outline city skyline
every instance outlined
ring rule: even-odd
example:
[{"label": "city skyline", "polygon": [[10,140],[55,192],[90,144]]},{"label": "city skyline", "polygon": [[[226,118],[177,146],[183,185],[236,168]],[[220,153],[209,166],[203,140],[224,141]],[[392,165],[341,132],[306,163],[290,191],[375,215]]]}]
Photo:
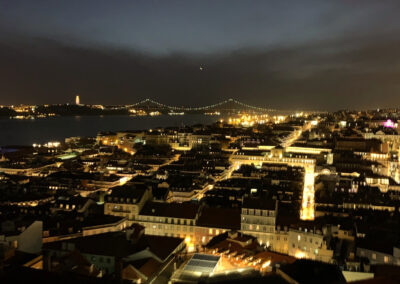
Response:
[{"label": "city skyline", "polygon": [[267,0],[67,0],[0,0],[0,283],[82,283],[105,284],[138,283],[158,284],[187,283],[297,283],[301,284],[400,283],[400,0],[285,0],[281,1]]},{"label": "city skyline", "polygon": [[[234,98],[230,98],[219,101],[215,103],[203,102],[201,104],[185,105],[183,104],[171,105],[149,98],[140,99],[137,101],[124,104],[114,104],[106,105],[93,103],[91,104],[80,103],[80,95],[76,95],[73,100],[61,103],[47,104],[26,104],[26,103],[7,105],[0,105],[0,108],[8,108],[12,110],[16,110],[17,113],[24,113],[28,115],[30,111],[39,106],[47,107],[54,106],[74,106],[87,107],[97,109],[115,108],[122,109],[128,109],[132,108],[143,109],[157,109],[168,110],[174,113],[174,111],[202,111],[223,109],[228,112],[235,110],[245,113],[253,111],[255,113],[277,113],[281,112],[290,113],[296,113],[304,112],[318,114],[333,112],[348,111],[371,112],[392,110],[393,112],[398,110],[398,107],[390,106],[382,108],[378,107],[372,108],[349,108],[337,109],[330,111],[319,109],[304,109],[298,108],[288,109],[270,108],[260,105],[253,105],[247,104]],[[221,115],[218,113],[212,113],[215,115]],[[206,112],[205,115],[210,114]]]}]

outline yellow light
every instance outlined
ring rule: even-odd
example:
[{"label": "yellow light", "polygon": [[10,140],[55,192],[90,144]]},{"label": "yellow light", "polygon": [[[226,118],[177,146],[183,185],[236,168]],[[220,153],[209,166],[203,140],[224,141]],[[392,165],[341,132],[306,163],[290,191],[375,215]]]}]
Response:
[{"label": "yellow light", "polygon": [[271,264],[271,260],[269,260],[265,262],[264,263],[262,266],[263,269],[267,267]]},{"label": "yellow light", "polygon": [[300,213],[300,218],[303,220],[313,220],[314,218],[314,170],[310,168],[307,167],[304,179],[304,185],[302,203],[302,207]]},{"label": "yellow light", "polygon": [[195,250],[195,246],[194,245],[191,241],[191,237],[190,236],[186,236],[184,240],[184,241],[186,245],[188,253],[189,252],[193,252]]},{"label": "yellow light", "polygon": [[122,177],[120,180],[120,185],[121,185],[125,184],[128,180],[128,178],[126,177]]}]

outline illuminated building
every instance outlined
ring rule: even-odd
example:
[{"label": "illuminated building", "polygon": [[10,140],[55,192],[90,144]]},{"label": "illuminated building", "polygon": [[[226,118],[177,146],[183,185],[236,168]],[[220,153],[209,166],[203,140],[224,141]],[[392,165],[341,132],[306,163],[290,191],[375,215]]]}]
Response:
[{"label": "illuminated building", "polygon": [[151,235],[178,237],[186,240],[187,247],[193,249],[196,242],[195,232],[194,228],[198,217],[198,205],[187,203],[171,203],[147,202],[137,217],[135,221],[145,227],[146,234]]},{"label": "illuminated building", "polygon": [[24,113],[35,112],[36,106],[26,105],[20,105],[18,106],[12,106],[12,108],[15,112],[20,113]]},{"label": "illuminated building", "polygon": [[81,231],[77,233],[74,231],[70,234],[64,234],[66,233],[58,234],[57,230],[52,230],[48,229],[43,231],[43,243],[48,243],[62,240],[66,240],[70,239],[72,234],[75,237],[79,236],[82,237],[95,235],[113,232],[121,231],[125,229],[129,226],[128,221],[126,217],[117,219],[119,218],[114,219],[112,223],[107,222],[107,218],[102,218],[102,220],[106,220],[101,224],[96,220],[95,224],[86,226],[79,229]]},{"label": "illuminated building", "polygon": [[151,190],[146,188],[137,188],[133,186],[126,185],[124,186],[119,186],[113,189],[111,194],[105,197],[104,208],[104,214],[123,217],[127,217],[129,221],[135,220],[146,201],[150,199],[152,195]]},{"label": "illuminated building", "polygon": [[310,229],[304,228],[297,229],[290,229],[288,235],[288,254],[297,258],[304,258],[322,261],[325,262],[331,262],[333,255],[333,250],[329,249],[327,245],[328,240],[330,236],[324,235],[323,230],[314,228]]},{"label": "illuminated building", "polygon": [[209,254],[199,254],[195,253],[191,258],[185,265],[183,268],[181,268],[174,273],[171,278],[172,282],[177,283],[181,282],[188,283],[197,283],[200,278],[205,279],[203,278],[208,277],[218,271],[221,266],[221,257]]},{"label": "illuminated building", "polygon": [[268,159],[269,152],[264,150],[238,150],[231,156],[232,163],[233,163],[235,168],[239,168],[242,164],[246,164],[250,165],[253,164],[257,166],[261,166],[263,162],[264,164]]},{"label": "illuminated building", "polygon": [[76,105],[80,105],[80,99],[79,95],[76,95],[75,102]]},{"label": "illuminated building", "polygon": [[398,122],[398,120],[394,120],[385,118],[380,118],[376,119],[373,119],[369,121],[365,121],[365,124],[370,128],[376,128],[382,126],[386,128],[388,128],[397,129],[399,125]]},{"label": "illuminated building", "polygon": [[383,245],[381,240],[372,240],[368,239],[368,241],[363,240],[360,245],[357,249],[356,254],[358,257],[367,258],[371,264],[392,265],[400,266],[400,250],[399,245],[389,242]]},{"label": "illuminated building", "polygon": [[277,164],[286,164],[290,166],[300,166],[305,168],[304,186],[303,195],[302,207],[300,216],[302,220],[313,220],[315,216],[314,215],[314,169],[316,161],[315,159],[291,157],[285,151],[282,147],[275,147],[269,151],[271,152],[258,150],[254,151],[247,151],[239,150],[232,154],[231,158],[235,169],[239,169],[241,165],[246,164],[250,165],[252,164],[259,167],[264,163]]},{"label": "illuminated building", "polygon": [[240,211],[235,209],[213,208],[204,208],[200,209],[198,205],[190,203],[170,203],[148,202],[144,207],[135,221],[146,228],[146,234],[153,235],[177,237],[184,238],[188,250],[192,251],[207,243],[214,237],[231,230],[240,230]]},{"label": "illuminated building", "polygon": [[239,231],[241,226],[241,213],[240,209],[234,209],[210,207],[204,207],[201,211],[198,218],[195,229],[196,240],[203,245],[207,244],[214,237],[224,233],[228,231]]},{"label": "illuminated building", "polygon": [[272,271],[272,267],[278,264],[289,263],[293,263],[296,259],[293,257],[276,253],[266,249],[264,245],[262,244],[253,236],[234,231],[230,231],[212,239],[209,243],[204,246],[206,250],[205,252],[214,255],[222,257],[222,264],[219,269],[222,272],[232,272],[236,271],[241,273],[245,269],[249,269],[257,270],[263,273],[270,272]]},{"label": "illuminated building", "polygon": [[395,124],[392,120],[388,119],[388,120],[384,122],[383,126],[389,128],[397,128],[397,126],[398,126],[396,122]]},{"label": "illuminated building", "polygon": [[46,169],[54,167],[57,168],[60,166],[59,162],[49,162],[45,163],[41,164],[36,164],[31,166],[28,164],[20,165],[14,164],[12,165],[7,163],[0,166],[0,173],[3,173],[11,175],[33,176],[38,174],[42,171]]},{"label": "illuminated building", "polygon": [[263,246],[273,251],[286,254],[288,253],[288,231],[286,226],[283,231],[276,224],[278,209],[278,201],[270,199],[271,200],[266,200],[258,198],[248,198],[243,201],[241,220],[241,233],[256,237],[259,243]]},{"label": "illuminated building", "polygon": [[275,229],[278,206],[278,201],[274,200],[266,200],[258,198],[247,198],[243,200],[241,219],[241,231],[245,234],[251,235],[258,238],[258,241],[271,247],[274,240]]}]

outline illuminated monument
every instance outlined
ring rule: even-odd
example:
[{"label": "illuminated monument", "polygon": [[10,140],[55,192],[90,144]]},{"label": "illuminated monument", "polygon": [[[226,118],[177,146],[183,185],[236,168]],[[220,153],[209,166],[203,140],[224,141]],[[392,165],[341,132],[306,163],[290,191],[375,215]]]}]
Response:
[{"label": "illuminated monument", "polygon": [[80,105],[80,99],[79,95],[76,95],[76,97],[75,101],[76,105]]}]

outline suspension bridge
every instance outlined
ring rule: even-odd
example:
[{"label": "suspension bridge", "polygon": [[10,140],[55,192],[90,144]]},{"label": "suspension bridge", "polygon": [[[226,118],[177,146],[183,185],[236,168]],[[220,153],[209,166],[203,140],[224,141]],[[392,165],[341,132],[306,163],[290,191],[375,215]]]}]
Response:
[{"label": "suspension bridge", "polygon": [[126,107],[145,108],[154,108],[176,111],[205,111],[228,110],[251,110],[261,112],[275,112],[279,110],[274,109],[255,106],[243,103],[237,100],[232,98],[213,104],[204,106],[196,107],[174,106],[164,104],[148,98]]}]

